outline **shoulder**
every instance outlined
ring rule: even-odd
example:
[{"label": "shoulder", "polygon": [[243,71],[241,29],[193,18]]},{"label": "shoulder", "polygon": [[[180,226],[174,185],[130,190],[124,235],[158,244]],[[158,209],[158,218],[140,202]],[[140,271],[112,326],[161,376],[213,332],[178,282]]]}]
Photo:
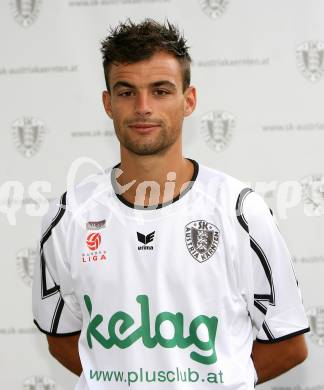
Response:
[{"label": "shoulder", "polygon": [[75,183],[68,183],[67,187],[65,192],[51,200],[47,211],[42,220],[42,229],[43,231],[50,227],[54,228],[57,224],[63,225],[70,219],[83,214],[100,204],[106,204],[108,199],[111,195],[112,188],[110,182],[110,174],[112,167],[100,173],[88,176],[79,182]]},{"label": "shoulder", "polygon": [[210,167],[206,166],[202,164],[199,164],[198,187],[200,191],[204,192],[207,197],[212,197],[216,200],[217,199],[218,203],[231,209],[235,208],[245,193],[248,193],[252,191],[252,189],[248,187],[248,185],[242,181],[226,173]]},{"label": "shoulder", "polygon": [[60,223],[65,213],[66,209],[66,201],[67,193],[65,192],[59,196],[55,197],[50,200],[48,204],[48,208],[46,212],[43,216],[41,220],[41,231],[43,238],[51,233],[51,231],[54,227]]},{"label": "shoulder", "polygon": [[205,198],[212,200],[224,210],[226,209],[229,214],[235,213],[236,217],[240,220],[240,217],[249,218],[269,216],[271,217],[271,211],[263,198],[250,187],[249,184],[224,172],[199,164],[199,173],[198,177],[197,190],[204,194]]},{"label": "shoulder", "polygon": [[102,197],[106,197],[111,190],[111,183],[110,174],[112,168],[107,168],[102,172],[88,176],[81,181],[77,183],[68,183],[66,201],[69,209],[74,211],[81,205],[88,204],[91,208],[91,203],[98,201]]}]

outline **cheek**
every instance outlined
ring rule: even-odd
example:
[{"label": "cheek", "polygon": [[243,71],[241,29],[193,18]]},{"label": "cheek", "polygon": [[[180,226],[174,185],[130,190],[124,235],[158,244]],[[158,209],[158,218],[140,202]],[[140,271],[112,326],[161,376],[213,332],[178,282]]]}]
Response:
[{"label": "cheek", "polygon": [[182,121],[184,117],[184,112],[182,104],[177,107],[173,107],[171,114],[171,118],[172,122],[180,122]]},{"label": "cheek", "polygon": [[165,108],[165,110],[172,121],[174,120],[178,120],[184,116],[184,107],[182,102],[170,102]]},{"label": "cheek", "polygon": [[122,123],[127,117],[127,112],[128,112],[125,106],[121,106],[116,104],[112,108],[112,115],[115,123]]}]

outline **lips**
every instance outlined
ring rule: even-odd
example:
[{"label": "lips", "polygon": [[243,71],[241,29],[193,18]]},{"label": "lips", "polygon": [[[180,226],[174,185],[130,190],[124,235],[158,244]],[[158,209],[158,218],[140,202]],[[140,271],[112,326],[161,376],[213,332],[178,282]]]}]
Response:
[{"label": "lips", "polygon": [[146,133],[151,131],[158,127],[159,127],[159,125],[155,123],[150,123],[144,122],[146,123],[137,123],[129,125],[130,128],[138,132],[142,133]]},{"label": "lips", "polygon": [[129,125],[129,127],[136,128],[150,128],[160,126],[154,123],[137,123],[135,124]]}]

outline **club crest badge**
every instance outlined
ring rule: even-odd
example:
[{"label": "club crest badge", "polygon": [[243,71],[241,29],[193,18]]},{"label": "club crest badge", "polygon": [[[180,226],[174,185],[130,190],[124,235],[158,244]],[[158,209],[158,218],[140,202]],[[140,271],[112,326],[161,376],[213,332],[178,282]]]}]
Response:
[{"label": "club crest badge", "polygon": [[30,287],[31,287],[33,279],[34,269],[34,265],[36,257],[36,250],[31,248],[24,248],[17,253],[16,257],[16,261],[18,272],[25,283]]},{"label": "club crest badge", "polygon": [[229,3],[229,0],[200,0],[201,7],[202,9],[205,13],[206,14],[213,19],[216,19],[223,15],[225,12]]},{"label": "club crest badge", "polygon": [[323,347],[324,345],[324,306],[318,306],[320,307],[315,307],[311,308],[307,311],[307,315],[309,320],[311,330],[309,336],[313,342],[319,346]]},{"label": "club crest badge", "polygon": [[320,80],[324,74],[324,42],[316,41],[310,41],[302,44],[298,47],[296,52],[297,66],[301,73],[308,81],[312,82],[316,82]]},{"label": "club crest badge", "polygon": [[304,211],[307,216],[319,216],[324,214],[324,175],[319,174],[315,175],[311,175],[304,177],[301,181],[302,191],[302,195],[304,203]]},{"label": "club crest badge", "polygon": [[202,128],[203,135],[208,146],[217,152],[221,152],[228,146],[231,141],[233,135],[233,131],[235,127],[235,120],[234,116],[230,113],[222,111],[212,111],[202,116],[201,120]]},{"label": "club crest badge", "polygon": [[20,24],[23,28],[28,27],[34,23],[38,17],[40,8],[41,0],[11,0],[11,7],[14,17],[18,24]]},{"label": "club crest badge", "polygon": [[25,117],[18,119],[12,124],[13,134],[13,139],[17,149],[24,157],[29,158],[33,157],[39,150],[44,138],[45,131],[45,127],[43,122],[35,118],[29,117]]},{"label": "club crest badge", "polygon": [[219,229],[214,225],[206,221],[202,220],[197,220],[191,222],[185,226],[185,240],[187,248],[192,257],[196,260],[201,263],[211,258],[215,252],[218,246],[219,240]]}]

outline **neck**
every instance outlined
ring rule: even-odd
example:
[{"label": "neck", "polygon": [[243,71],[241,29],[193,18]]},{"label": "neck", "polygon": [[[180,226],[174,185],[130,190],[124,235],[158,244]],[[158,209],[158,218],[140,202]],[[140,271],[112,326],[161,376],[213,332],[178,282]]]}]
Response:
[{"label": "neck", "polygon": [[176,152],[170,148],[162,154],[155,155],[141,156],[136,155],[126,150],[121,150],[121,163],[119,167],[121,171],[117,172],[116,179],[120,189],[120,195],[130,203],[142,206],[146,206],[169,202],[183,191],[191,180],[194,172],[194,168],[193,164],[182,156],[181,150]]}]

